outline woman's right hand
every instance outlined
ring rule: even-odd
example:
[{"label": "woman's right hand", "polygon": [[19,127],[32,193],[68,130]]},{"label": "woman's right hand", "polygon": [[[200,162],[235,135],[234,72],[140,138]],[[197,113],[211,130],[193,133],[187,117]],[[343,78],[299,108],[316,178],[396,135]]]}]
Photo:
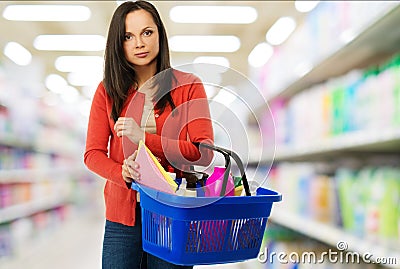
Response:
[{"label": "woman's right hand", "polygon": [[135,161],[137,153],[137,151],[136,150],[133,154],[126,159],[124,161],[122,167],[122,176],[125,182],[130,183],[133,181],[141,180],[140,179],[140,174],[138,170],[139,168],[139,164]]}]

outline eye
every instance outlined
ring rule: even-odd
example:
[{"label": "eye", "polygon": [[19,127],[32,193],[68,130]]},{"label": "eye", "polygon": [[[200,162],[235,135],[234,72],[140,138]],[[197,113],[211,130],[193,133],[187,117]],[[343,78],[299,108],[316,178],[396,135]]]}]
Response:
[{"label": "eye", "polygon": [[125,34],[125,35],[124,39],[127,40],[131,40],[132,39],[132,35],[130,34]]},{"label": "eye", "polygon": [[149,36],[154,32],[152,30],[147,30],[143,32],[143,35],[145,36]]}]

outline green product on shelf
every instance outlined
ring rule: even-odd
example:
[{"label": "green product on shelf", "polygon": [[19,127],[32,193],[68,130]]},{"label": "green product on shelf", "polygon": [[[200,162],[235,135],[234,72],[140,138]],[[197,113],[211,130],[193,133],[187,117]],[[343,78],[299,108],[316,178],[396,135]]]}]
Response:
[{"label": "green product on shelf", "polygon": [[397,238],[398,234],[397,227],[398,222],[397,218],[399,199],[400,196],[398,179],[395,178],[395,173],[392,168],[381,167],[376,169],[370,174],[371,180],[370,189],[370,193],[366,208],[366,221],[365,226],[367,235],[385,238],[387,239],[392,238]]},{"label": "green product on shelf", "polygon": [[[354,203],[355,213],[354,217],[355,221],[355,225],[354,230],[355,234],[360,235],[365,235],[366,227],[366,220],[368,216],[367,213],[368,204],[371,203],[376,204],[371,200],[372,182],[372,175],[375,169],[371,167],[366,167],[357,172],[355,179],[353,189],[354,194],[356,194]],[[370,215],[374,217],[376,215]]]},{"label": "green product on shelf", "polygon": [[366,235],[371,236],[377,237],[381,228],[382,221],[383,217],[382,210],[382,202],[386,194],[386,190],[385,181],[383,176],[382,169],[377,168],[375,169],[365,169],[359,174],[362,174],[364,179],[370,181],[369,185],[370,187],[370,194],[366,204],[366,212],[365,227]]},{"label": "green product on shelf", "polygon": [[344,118],[345,110],[344,103],[345,91],[345,87],[341,85],[336,87],[335,87],[332,92],[332,129],[333,135],[338,135],[343,133],[344,127]]},{"label": "green product on shelf", "polygon": [[380,212],[381,216],[379,224],[379,235],[387,239],[392,238],[399,238],[398,229],[398,215],[400,200],[400,182],[399,173],[393,169],[389,168],[381,168],[383,176],[381,184],[383,185],[384,189],[384,195],[380,203]]},{"label": "green product on shelf", "polygon": [[341,169],[336,172],[335,180],[336,178],[340,210],[340,213],[344,229],[349,230],[353,230],[354,224],[354,212],[353,205],[355,197],[352,193],[354,182],[354,172],[347,169]]},{"label": "green product on shelf", "polygon": [[293,230],[287,228],[281,225],[279,225],[272,223],[268,223],[268,229],[266,229],[264,234],[263,241],[264,246],[267,242],[274,240],[272,241],[294,241],[294,240],[302,238],[302,236],[297,232]]},{"label": "green product on shelf", "polygon": [[393,68],[393,73],[395,77],[395,83],[393,91],[394,105],[394,114],[393,118],[394,122],[394,125],[400,125],[400,55],[399,55],[395,64]]}]

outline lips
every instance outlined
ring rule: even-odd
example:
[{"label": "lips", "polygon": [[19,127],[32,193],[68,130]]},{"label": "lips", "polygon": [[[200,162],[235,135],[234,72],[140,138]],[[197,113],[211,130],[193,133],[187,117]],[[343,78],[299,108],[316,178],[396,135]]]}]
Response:
[{"label": "lips", "polygon": [[136,53],[135,56],[139,58],[144,58],[150,53],[146,52],[142,52],[140,53]]}]

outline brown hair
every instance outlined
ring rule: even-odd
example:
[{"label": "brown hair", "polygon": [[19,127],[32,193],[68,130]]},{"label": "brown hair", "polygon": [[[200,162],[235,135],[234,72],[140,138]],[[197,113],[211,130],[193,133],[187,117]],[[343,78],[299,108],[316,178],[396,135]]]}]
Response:
[{"label": "brown hair", "polygon": [[128,62],[124,54],[123,43],[125,39],[125,22],[127,14],[134,11],[142,9],[150,13],[157,27],[159,35],[159,52],[157,56],[157,73],[164,71],[153,80],[153,85],[158,89],[153,99],[156,103],[156,108],[163,111],[168,103],[174,109],[175,107],[170,92],[172,85],[173,74],[171,70],[168,41],[165,28],[157,10],[152,4],[146,1],[138,0],[140,1],[129,1],[122,4],[115,10],[110,23],[105,51],[105,61],[103,82],[107,93],[113,101],[112,109],[110,117],[117,121],[131,88],[138,86],[138,79],[135,69],[132,64]]}]

